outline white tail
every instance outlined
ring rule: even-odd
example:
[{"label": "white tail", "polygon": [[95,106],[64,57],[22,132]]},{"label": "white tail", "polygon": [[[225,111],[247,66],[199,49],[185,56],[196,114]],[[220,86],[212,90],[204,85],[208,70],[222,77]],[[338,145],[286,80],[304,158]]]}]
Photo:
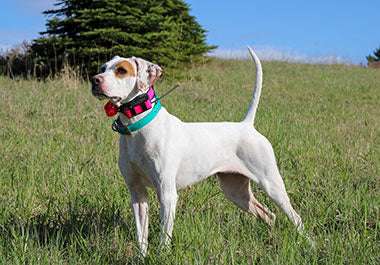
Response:
[{"label": "white tail", "polygon": [[261,93],[262,87],[262,67],[259,59],[250,46],[248,46],[248,48],[249,52],[252,57],[255,64],[256,70],[256,76],[255,87],[253,95],[250,102],[248,110],[245,117],[244,116],[243,122],[246,122],[254,124],[254,121]]}]

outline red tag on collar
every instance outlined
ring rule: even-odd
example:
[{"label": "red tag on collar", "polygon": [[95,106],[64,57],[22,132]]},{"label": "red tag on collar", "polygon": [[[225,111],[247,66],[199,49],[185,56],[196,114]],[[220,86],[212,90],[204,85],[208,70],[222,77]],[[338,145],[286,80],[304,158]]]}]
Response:
[{"label": "red tag on collar", "polygon": [[107,116],[110,117],[114,116],[118,113],[118,109],[117,105],[116,105],[110,101],[109,100],[105,106],[104,105],[104,109],[105,111]]}]

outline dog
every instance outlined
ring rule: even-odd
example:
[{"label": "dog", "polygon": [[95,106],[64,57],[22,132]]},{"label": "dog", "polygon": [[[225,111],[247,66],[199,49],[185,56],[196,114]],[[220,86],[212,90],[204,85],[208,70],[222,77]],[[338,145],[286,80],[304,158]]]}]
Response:
[{"label": "dog", "polygon": [[222,190],[226,197],[242,209],[262,219],[269,225],[273,225],[276,216],[256,200],[251,191],[250,180],[259,185],[272,200],[289,218],[301,234],[303,230],[303,223],[291,204],[277,166],[273,149],[269,141],[253,127],[262,87],[262,67],[259,59],[249,45],[248,49],[256,67],[256,78],[254,92],[244,119],[240,122],[218,122],[186,123],[169,113],[160,104],[158,97],[152,92],[153,86],[162,74],[162,69],[157,65],[137,57],[125,58],[117,56],[101,66],[101,72],[92,78],[92,94],[99,99],[109,99],[108,112],[111,108],[111,116],[119,112],[119,118],[113,123],[113,129],[120,132],[118,165],[129,190],[136,227],[137,240],[140,252],[144,257],[147,253],[148,241],[148,186],[156,191],[160,202],[161,228],[160,239],[162,245],[169,246],[173,229],[177,199],[177,191],[193,185],[215,174],[218,176]]}]

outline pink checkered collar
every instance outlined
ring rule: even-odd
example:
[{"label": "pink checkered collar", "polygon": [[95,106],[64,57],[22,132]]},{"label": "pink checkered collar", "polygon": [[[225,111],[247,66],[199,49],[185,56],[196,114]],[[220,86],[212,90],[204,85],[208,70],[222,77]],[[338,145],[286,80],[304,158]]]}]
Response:
[{"label": "pink checkered collar", "polygon": [[125,114],[128,118],[131,118],[148,110],[152,108],[152,100],[155,99],[155,93],[153,87],[149,87],[151,88],[147,92],[136,97],[130,101],[123,104],[119,107],[118,107],[110,101],[108,102],[104,108],[106,112],[107,116],[111,117],[117,114],[117,112],[121,112]]},{"label": "pink checkered collar", "polygon": [[148,110],[152,108],[152,99],[154,98],[155,94],[153,87],[150,87],[150,88],[147,93],[142,94],[136,97],[130,101],[121,105],[118,110],[123,113],[129,118],[131,118]]}]

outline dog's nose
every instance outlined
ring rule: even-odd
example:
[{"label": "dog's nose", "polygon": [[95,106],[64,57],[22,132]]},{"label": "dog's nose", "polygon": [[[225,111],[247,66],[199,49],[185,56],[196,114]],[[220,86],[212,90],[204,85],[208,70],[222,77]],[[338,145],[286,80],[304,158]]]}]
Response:
[{"label": "dog's nose", "polygon": [[97,75],[91,78],[91,80],[92,84],[95,85],[99,86],[103,83],[104,79],[102,76]]}]

